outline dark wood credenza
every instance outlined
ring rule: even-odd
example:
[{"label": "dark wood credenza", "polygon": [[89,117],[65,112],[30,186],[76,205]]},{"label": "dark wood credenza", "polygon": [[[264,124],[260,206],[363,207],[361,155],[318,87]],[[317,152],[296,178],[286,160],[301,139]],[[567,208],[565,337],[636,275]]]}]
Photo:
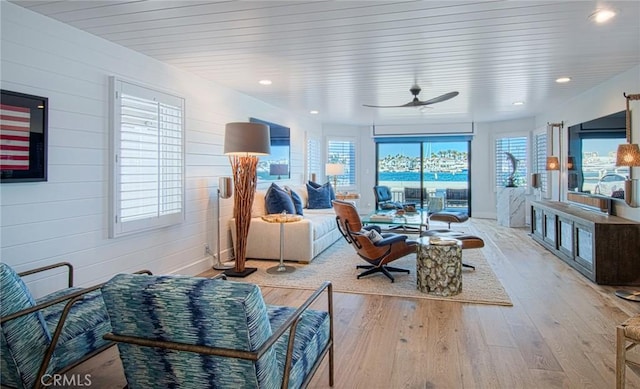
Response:
[{"label": "dark wood credenza", "polygon": [[533,201],[531,207],[531,237],[541,244],[561,259],[597,284],[610,285],[640,285],[640,223],[631,220],[587,210],[565,203],[553,201]]}]

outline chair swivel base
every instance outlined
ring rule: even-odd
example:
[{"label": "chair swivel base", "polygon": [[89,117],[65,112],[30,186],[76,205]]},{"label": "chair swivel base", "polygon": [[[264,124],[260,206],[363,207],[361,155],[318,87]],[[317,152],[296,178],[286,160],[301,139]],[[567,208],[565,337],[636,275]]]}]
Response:
[{"label": "chair swivel base", "polygon": [[411,230],[419,232],[421,231],[421,228],[412,226],[402,225],[392,225],[394,226],[390,226],[386,229],[389,231],[402,229],[404,232],[409,232],[406,230]]},{"label": "chair swivel base", "polygon": [[366,276],[380,272],[382,273],[390,279],[393,284],[395,280],[390,272],[400,272],[410,274],[410,271],[406,269],[397,268],[389,266],[357,265],[356,268],[359,269],[370,269],[360,273],[357,277],[357,279]]}]

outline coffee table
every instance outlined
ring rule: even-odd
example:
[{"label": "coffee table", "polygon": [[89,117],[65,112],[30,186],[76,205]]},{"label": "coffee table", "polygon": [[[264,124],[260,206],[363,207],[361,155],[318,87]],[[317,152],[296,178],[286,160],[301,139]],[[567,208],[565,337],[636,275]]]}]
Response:
[{"label": "coffee table", "polygon": [[406,227],[412,227],[416,229],[418,234],[422,234],[423,230],[428,230],[428,209],[418,209],[414,212],[400,212],[397,210],[377,210],[362,218],[361,220],[364,225],[374,224],[379,225],[386,225],[391,226],[390,229],[402,228],[407,232]]}]

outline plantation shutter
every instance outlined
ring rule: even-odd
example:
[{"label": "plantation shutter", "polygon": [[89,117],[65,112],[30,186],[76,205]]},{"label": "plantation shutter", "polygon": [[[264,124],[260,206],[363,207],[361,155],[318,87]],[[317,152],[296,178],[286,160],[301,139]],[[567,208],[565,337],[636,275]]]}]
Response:
[{"label": "plantation shutter", "polygon": [[505,137],[496,140],[495,155],[495,167],[496,187],[503,187],[507,184],[508,178],[512,171],[512,167],[506,152],[510,153],[518,160],[516,172],[514,177],[517,186],[523,186],[527,185],[527,137]]},{"label": "plantation shutter", "polygon": [[548,190],[548,173],[546,169],[547,145],[547,137],[546,133],[542,133],[535,135],[534,148],[534,161],[533,168],[535,173],[539,173],[540,177],[540,190],[546,194]]},{"label": "plantation shutter", "polygon": [[113,83],[114,93],[114,199],[112,225],[112,236],[116,236],[170,225],[182,222],[184,217],[184,99],[115,79]]},{"label": "plantation shutter", "polygon": [[320,159],[321,153],[320,140],[318,137],[310,136],[307,140],[307,178],[311,181],[311,174],[319,175],[322,170],[321,165]]},{"label": "plantation shutter", "polygon": [[345,170],[344,174],[337,177],[337,182],[340,187],[347,187],[356,185],[355,173],[356,169],[355,140],[339,139],[329,139],[327,145],[327,163],[333,163],[342,164],[345,166]]}]

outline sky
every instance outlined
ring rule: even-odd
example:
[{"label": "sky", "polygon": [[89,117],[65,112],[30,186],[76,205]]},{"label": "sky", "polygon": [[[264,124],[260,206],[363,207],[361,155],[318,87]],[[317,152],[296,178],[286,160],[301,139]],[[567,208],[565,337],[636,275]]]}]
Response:
[{"label": "sky", "polygon": [[[407,156],[416,157],[418,156],[420,148],[418,143],[413,143],[409,144],[405,143],[381,143],[379,146],[379,157],[383,158],[389,155],[393,155],[402,154]],[[464,141],[462,142],[435,142],[426,144],[425,148],[428,152],[430,146],[431,153],[436,153],[441,150],[467,151],[468,142]]]},{"label": "sky", "polygon": [[625,139],[613,138],[615,139],[584,139],[582,142],[583,148],[583,152],[597,152],[599,156],[607,156],[609,152],[616,151],[619,144],[625,142]]}]

